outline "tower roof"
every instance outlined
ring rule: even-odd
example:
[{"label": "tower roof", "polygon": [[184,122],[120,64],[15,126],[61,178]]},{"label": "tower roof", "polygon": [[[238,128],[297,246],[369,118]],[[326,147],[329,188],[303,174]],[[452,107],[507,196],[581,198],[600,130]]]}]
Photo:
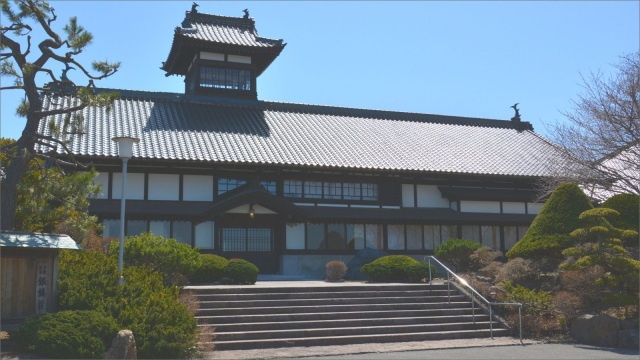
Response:
[{"label": "tower roof", "polygon": [[248,17],[248,11],[244,17],[232,17],[200,13],[193,9],[187,12],[181,26],[176,27],[172,46],[167,59],[160,68],[166,72],[166,76],[173,75],[186,75],[189,65],[198,51],[207,51],[251,56],[257,68],[257,76],[262,73],[280,53],[286,44],[280,39],[272,39],[259,36],[255,27],[255,19]]}]

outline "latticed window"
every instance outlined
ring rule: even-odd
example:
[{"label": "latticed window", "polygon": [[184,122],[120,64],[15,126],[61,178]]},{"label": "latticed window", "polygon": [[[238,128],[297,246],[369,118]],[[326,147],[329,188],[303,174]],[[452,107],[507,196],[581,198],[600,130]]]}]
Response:
[{"label": "latticed window", "polygon": [[224,194],[225,193],[236,188],[246,184],[246,180],[236,179],[223,178],[219,178],[218,181],[218,195]]},{"label": "latticed window", "polygon": [[200,66],[200,81],[199,83],[200,87],[225,89],[242,90],[251,90],[251,70],[217,68],[205,66]]},{"label": "latticed window", "polygon": [[302,181],[294,180],[285,180],[284,183],[284,195],[285,197],[296,198],[302,198]]},{"label": "latticed window", "polygon": [[322,182],[312,181],[306,181],[304,187],[304,198],[311,198],[318,199],[322,198]]},{"label": "latticed window", "polygon": [[272,250],[272,229],[264,228],[223,228],[221,232],[222,242],[222,250],[228,252],[267,252]]}]

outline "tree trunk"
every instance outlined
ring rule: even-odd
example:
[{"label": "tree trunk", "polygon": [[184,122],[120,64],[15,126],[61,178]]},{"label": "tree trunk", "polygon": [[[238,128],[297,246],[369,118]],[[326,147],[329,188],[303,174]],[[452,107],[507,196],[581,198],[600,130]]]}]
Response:
[{"label": "tree trunk", "polygon": [[23,156],[19,156],[13,159],[6,170],[6,178],[2,181],[0,193],[0,215],[1,221],[0,226],[0,230],[14,230],[18,196],[17,186],[20,182],[24,173],[27,171],[30,158],[30,154],[23,154]]}]

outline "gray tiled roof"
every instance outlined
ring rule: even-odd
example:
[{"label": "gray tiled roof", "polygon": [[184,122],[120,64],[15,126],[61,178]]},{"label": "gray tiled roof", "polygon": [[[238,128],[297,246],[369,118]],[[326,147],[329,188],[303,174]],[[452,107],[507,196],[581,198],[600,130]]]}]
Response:
[{"label": "gray tiled roof", "polygon": [[218,43],[247,46],[260,47],[272,47],[281,45],[283,40],[270,39],[258,36],[253,19],[247,19],[206,14],[187,12],[187,15],[181,27],[176,28],[177,33],[183,36],[194,39]]},{"label": "gray tiled roof", "polygon": [[[389,170],[525,176],[545,176],[550,174],[550,164],[559,159],[556,148],[532,130],[529,123],[423,114],[381,111],[222,98],[177,94],[130,91],[120,91],[121,98],[115,102],[109,112],[105,109],[89,108],[83,110],[85,135],[74,138],[70,145],[74,155],[117,158],[117,146],[111,139],[116,136],[134,136],[141,139],[134,147],[134,159],[166,159],[213,163],[230,163],[284,165],[329,168]],[[63,101],[44,98],[44,108],[51,109],[64,105]],[[41,122],[40,131],[46,134],[48,118]],[[53,117],[56,123],[61,124],[64,116]]]}]

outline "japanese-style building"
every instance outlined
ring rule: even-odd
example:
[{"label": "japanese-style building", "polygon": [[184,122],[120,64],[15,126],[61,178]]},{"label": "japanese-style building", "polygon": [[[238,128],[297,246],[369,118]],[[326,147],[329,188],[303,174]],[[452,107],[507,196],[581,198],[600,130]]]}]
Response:
[{"label": "japanese-style building", "polygon": [[[202,14],[193,8],[176,29],[169,54],[162,67],[167,75],[185,76],[185,94],[119,90],[120,97],[107,112],[104,108],[83,109],[85,135],[75,137],[69,146],[79,161],[91,161],[100,173],[96,181],[102,184],[103,193],[91,202],[90,211],[103,221],[105,237],[118,237],[122,164],[113,137],[128,136],[139,138],[128,166],[126,236],[150,231],[229,258],[238,257],[254,262],[263,273],[324,275],[324,265],[333,259],[347,261],[365,246],[392,254],[430,255],[438,244],[452,237],[473,239],[495,250],[507,251],[524,233],[543,204],[535,201],[537,180],[551,174],[550,165],[558,156],[557,149],[517,115],[511,121],[261,101],[257,95],[258,78],[285,48],[285,42],[258,36],[253,18]],[[45,107],[50,110],[66,105],[69,100],[45,96]],[[48,133],[46,118],[39,131]],[[58,123],[64,121],[63,114],[52,118]]]}]

